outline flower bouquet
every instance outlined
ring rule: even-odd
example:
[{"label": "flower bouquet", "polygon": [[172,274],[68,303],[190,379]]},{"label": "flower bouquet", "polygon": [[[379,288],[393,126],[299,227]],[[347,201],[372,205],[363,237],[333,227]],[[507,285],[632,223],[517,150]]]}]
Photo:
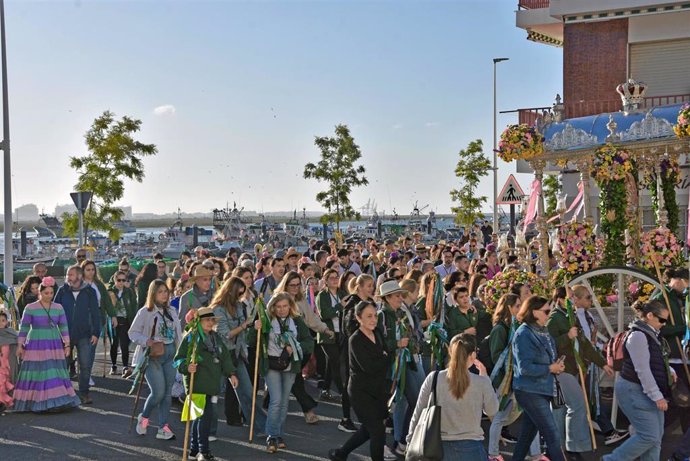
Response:
[{"label": "flower bouquet", "polygon": [[503,295],[510,292],[511,287],[516,283],[520,283],[528,285],[533,293],[547,298],[550,296],[549,289],[549,285],[547,281],[533,273],[520,270],[510,269],[496,275],[493,279],[487,282],[484,294],[487,305],[492,304],[495,306]]},{"label": "flower bouquet", "polygon": [[514,160],[529,160],[543,153],[543,147],[544,137],[537,131],[535,127],[524,124],[518,125],[511,125],[506,128],[501,135],[499,144],[497,154],[503,161],[510,162]]},{"label": "flower bouquet", "polygon": [[685,103],[681,108],[678,114],[677,120],[677,124],[673,128],[676,135],[680,138],[690,137],[690,103]]},{"label": "flower bouquet", "polygon": [[592,226],[586,223],[573,222],[564,224],[560,227],[559,234],[559,240],[561,252],[561,259],[559,263],[559,267],[565,270],[568,274],[573,275],[577,273],[585,272],[594,268],[597,262],[597,251]]},{"label": "flower bouquet", "polygon": [[628,294],[629,292],[628,300],[630,305],[637,300],[644,302],[648,301],[651,295],[655,289],[654,285],[643,281],[633,281],[628,287]]},{"label": "flower bouquet", "polygon": [[683,264],[682,252],[682,248],[674,234],[667,228],[660,227],[646,232],[642,234],[640,239],[641,251],[641,266],[650,272],[655,273],[655,266],[654,262],[658,263],[661,270],[667,267]]},{"label": "flower bouquet", "polygon": [[629,151],[622,149],[610,144],[608,144],[596,150],[591,174],[595,181],[600,184],[612,181],[619,181],[625,179],[626,175],[634,170],[634,166],[632,157]]}]

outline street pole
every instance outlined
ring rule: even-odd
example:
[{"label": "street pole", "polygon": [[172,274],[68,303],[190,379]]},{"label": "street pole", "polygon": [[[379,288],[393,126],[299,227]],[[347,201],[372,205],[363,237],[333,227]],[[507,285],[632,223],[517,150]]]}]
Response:
[{"label": "street pole", "polygon": [[78,203],[77,203],[79,223],[79,248],[82,248],[84,245],[84,239],[83,216],[83,210],[82,195],[80,192],[77,199]]},{"label": "street pole", "polygon": [[4,277],[4,283],[10,288],[13,283],[12,216],[11,175],[9,117],[8,88],[7,61],[4,5],[4,0],[0,0],[0,51],[2,54],[2,84],[3,106],[3,135],[2,148],[4,156],[4,269],[3,273]]},{"label": "street pole", "polygon": [[500,62],[508,60],[510,58],[493,58],[493,231],[499,235],[500,231],[498,223],[497,202],[498,189],[497,174],[497,152],[496,154],[497,146],[497,124],[496,79],[496,64]]}]

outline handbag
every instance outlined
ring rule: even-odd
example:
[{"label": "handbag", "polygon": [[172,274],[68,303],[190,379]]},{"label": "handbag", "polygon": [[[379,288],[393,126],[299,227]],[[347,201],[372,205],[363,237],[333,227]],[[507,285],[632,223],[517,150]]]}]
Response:
[{"label": "handbag", "polygon": [[554,376],[555,381],[556,393],[552,400],[552,408],[555,409],[561,408],[565,405],[565,401],[563,393],[558,378]]},{"label": "handbag", "polygon": [[277,371],[283,371],[287,369],[290,364],[290,356],[287,350],[287,348],[283,348],[281,355],[278,357],[272,356],[268,356],[268,361],[269,369]]},{"label": "handbag", "polygon": [[[158,357],[163,356],[165,352],[165,348],[164,343],[159,341],[154,341],[149,348],[149,354],[148,352],[149,357],[154,358]],[[155,333],[158,317],[154,317],[154,322],[151,334],[150,339],[153,340]]]},{"label": "handbag", "polygon": [[441,437],[441,406],[437,406],[436,388],[439,371],[436,371],[433,378],[432,391],[426,407],[422,411],[406,450],[405,461],[439,461],[443,459],[443,449]]}]

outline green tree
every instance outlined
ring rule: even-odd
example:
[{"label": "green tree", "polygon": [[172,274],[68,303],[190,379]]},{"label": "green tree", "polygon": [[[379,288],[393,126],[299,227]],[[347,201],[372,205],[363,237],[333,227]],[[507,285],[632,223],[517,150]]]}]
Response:
[{"label": "green tree", "polygon": [[560,183],[557,176],[553,175],[545,175],[543,181],[543,189],[546,207],[545,213],[547,217],[551,217],[557,213],[556,206],[557,208],[557,196],[561,189]]},{"label": "green tree", "polygon": [[482,177],[488,176],[492,166],[490,161],[483,151],[483,145],[482,140],[478,139],[469,143],[466,149],[462,150],[458,154],[460,158],[455,169],[455,173],[456,177],[460,178],[461,184],[460,189],[454,189],[450,191],[451,198],[454,202],[458,202],[458,206],[450,209],[455,215],[455,221],[466,226],[470,226],[477,220],[483,218],[482,207],[487,201],[487,196],[477,196],[476,191]]},{"label": "green tree", "polygon": [[350,203],[349,195],[353,187],[358,186],[368,185],[368,181],[364,175],[365,169],[364,165],[355,166],[356,162],[361,158],[361,152],[350,133],[349,129],[346,125],[340,124],[335,127],[335,137],[315,137],[315,144],[321,152],[321,158],[317,164],[311,163],[306,163],[303,175],[305,179],[315,179],[319,182],[325,182],[329,185],[326,190],[318,193],[315,198],[323,207],[327,209],[328,213],[321,217],[321,222],[326,223],[334,221],[338,230],[340,222],[345,219],[360,218],[360,214],[353,209]]},{"label": "green tree", "polygon": [[[99,230],[107,232],[110,240],[117,240],[121,232],[112,225],[123,218],[123,211],[112,205],[124,195],[124,180],[128,179],[142,182],[144,176],[143,157],[157,154],[157,147],[153,144],[144,144],[134,139],[132,135],[141,129],[141,121],[125,116],[118,120],[112,112],[106,111],[96,119],[85,135],[85,142],[89,153],[83,157],[70,156],[70,166],[76,170],[79,175],[75,191],[93,191],[93,197],[84,214],[84,230]],[[62,214],[64,230],[67,235],[76,235],[78,231],[78,213]]]}]

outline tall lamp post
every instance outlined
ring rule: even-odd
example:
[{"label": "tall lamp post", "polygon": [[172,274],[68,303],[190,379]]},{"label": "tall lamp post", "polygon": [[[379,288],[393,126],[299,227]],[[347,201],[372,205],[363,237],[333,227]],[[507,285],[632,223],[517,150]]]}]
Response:
[{"label": "tall lamp post", "polygon": [[500,62],[509,60],[509,58],[493,58],[493,226],[494,232],[498,234],[500,230],[498,222],[497,203],[498,186],[497,177],[497,134],[496,136],[497,128],[497,114],[496,91],[496,64]]},{"label": "tall lamp post", "polygon": [[1,65],[2,88],[3,106],[2,110],[3,122],[3,140],[1,144],[4,157],[4,272],[4,283],[10,288],[13,283],[12,219],[11,175],[10,161],[9,107],[8,98],[7,67],[7,60],[5,32],[4,0],[0,0],[0,48],[2,64]]}]

